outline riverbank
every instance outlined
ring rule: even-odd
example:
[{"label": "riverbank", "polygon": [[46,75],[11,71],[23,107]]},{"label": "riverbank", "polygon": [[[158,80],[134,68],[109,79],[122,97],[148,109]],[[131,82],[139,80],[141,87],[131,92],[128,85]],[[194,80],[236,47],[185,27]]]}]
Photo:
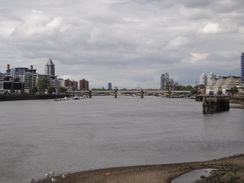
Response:
[{"label": "riverbank", "polygon": [[49,99],[62,98],[63,98],[67,95],[62,95],[50,94],[46,94],[30,95],[31,94],[22,95],[18,94],[20,95],[0,95],[0,101],[7,101],[22,100],[36,100]]},{"label": "riverbank", "polygon": [[233,108],[244,109],[244,97],[231,97],[230,99],[230,103],[236,104],[238,105],[232,105],[231,108]]},{"label": "riverbank", "polygon": [[[219,179],[223,183],[230,181],[237,183],[240,182],[244,182],[244,173],[243,169],[244,165],[244,154],[233,156],[231,157],[208,161],[200,162],[181,163],[175,164],[154,165],[144,166],[124,167],[103,169],[99,170],[94,170],[75,173],[53,177],[53,181],[55,179],[57,183],[114,183],[148,183],[146,182],[155,183],[169,183],[175,178],[181,175],[196,169],[211,168],[219,170],[214,174],[213,180],[216,178],[215,182],[220,182]],[[37,183],[48,183],[52,182],[51,177],[45,178],[47,179],[37,181]],[[206,180],[202,180],[203,182]]]}]

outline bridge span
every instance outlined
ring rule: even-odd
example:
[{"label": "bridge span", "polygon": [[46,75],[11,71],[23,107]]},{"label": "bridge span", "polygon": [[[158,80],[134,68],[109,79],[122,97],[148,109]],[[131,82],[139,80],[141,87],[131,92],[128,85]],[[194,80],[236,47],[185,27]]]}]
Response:
[{"label": "bridge span", "polygon": [[139,90],[85,90],[75,91],[71,91],[65,92],[71,95],[88,95],[91,99],[93,95],[100,94],[109,94],[114,95],[114,96],[116,99],[119,94],[135,94],[141,96],[141,98],[143,98],[145,94],[154,94],[154,95],[167,93],[170,96],[177,93],[180,94],[178,93],[187,94],[191,92],[189,91],[185,91],[172,90],[174,91],[168,90],[152,90],[143,89]]}]

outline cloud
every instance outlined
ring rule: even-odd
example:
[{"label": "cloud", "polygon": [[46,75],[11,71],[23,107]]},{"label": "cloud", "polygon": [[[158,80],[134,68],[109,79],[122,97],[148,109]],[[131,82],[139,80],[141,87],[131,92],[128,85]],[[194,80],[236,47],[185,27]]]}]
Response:
[{"label": "cloud", "polygon": [[206,34],[213,34],[222,32],[221,28],[220,30],[220,25],[217,23],[209,23],[207,24],[202,28],[199,30],[199,33]]},{"label": "cloud", "polygon": [[182,46],[186,45],[189,41],[187,38],[180,36],[177,37],[169,41],[166,47],[166,48],[171,49],[177,49]]},{"label": "cloud", "polygon": [[184,6],[179,9],[179,14],[185,18],[190,19],[206,19],[210,17],[211,16],[211,12],[208,10],[201,8],[192,8],[184,7]]},{"label": "cloud", "polygon": [[191,61],[191,63],[195,63],[206,59],[208,56],[208,54],[207,53],[203,54],[197,53],[191,53],[190,63]]},{"label": "cloud", "polygon": [[67,28],[66,26],[62,26],[62,21],[63,21],[61,17],[55,17],[52,19],[48,16],[43,13],[42,11],[32,10],[32,11],[30,14],[24,21],[21,25],[17,26],[15,30],[12,32],[12,36],[22,37],[23,38],[27,38],[32,37],[38,35],[48,35],[53,34],[58,32],[62,32],[66,30]]},{"label": "cloud", "polygon": [[38,73],[43,73],[45,64],[49,56],[55,62],[57,75],[80,79],[89,78],[91,86],[97,87],[106,86],[108,80],[119,87],[135,87],[141,82],[141,86],[159,88],[159,79],[161,74],[167,72],[181,83],[194,84],[198,74],[223,70],[226,75],[233,73],[240,74],[240,64],[235,64],[231,67],[227,64],[233,61],[237,63],[243,50],[244,29],[243,10],[244,6],[241,0],[232,1],[224,0],[211,1],[179,0],[166,1],[156,0],[94,0],[84,1],[74,0],[46,1],[13,0],[9,1],[1,1],[0,6],[0,54],[1,58],[0,67],[0,72],[4,72],[7,62],[14,67],[34,65]]}]

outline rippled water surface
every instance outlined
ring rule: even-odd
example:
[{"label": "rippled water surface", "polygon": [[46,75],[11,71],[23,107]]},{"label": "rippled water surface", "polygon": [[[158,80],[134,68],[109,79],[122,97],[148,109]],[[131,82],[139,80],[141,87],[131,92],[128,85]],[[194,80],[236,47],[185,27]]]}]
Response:
[{"label": "rippled water surface", "polygon": [[9,183],[26,183],[31,178],[39,179],[44,177],[46,173],[52,171],[57,174],[102,168],[137,165],[169,163],[191,161],[207,160],[244,152],[244,136],[243,109],[232,109],[228,112],[219,113],[212,115],[202,115],[201,103],[188,99],[169,99],[153,97],[147,97],[143,99],[135,97],[124,97],[120,96],[116,99],[109,97],[94,97],[90,99],[65,101],[41,100],[0,102],[0,182]]}]

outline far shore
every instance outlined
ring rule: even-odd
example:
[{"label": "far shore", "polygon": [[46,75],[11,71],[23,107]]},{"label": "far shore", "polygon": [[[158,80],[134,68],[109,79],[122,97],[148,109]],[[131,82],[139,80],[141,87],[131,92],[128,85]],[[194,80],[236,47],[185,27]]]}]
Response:
[{"label": "far shore", "polygon": [[[110,168],[106,169],[86,171],[56,176],[54,177],[49,177],[42,180],[36,181],[36,183],[50,183],[55,180],[58,183],[149,183],[170,183],[174,179],[179,176],[188,172],[198,169],[212,168],[217,170],[216,175],[212,179],[216,178],[215,182],[221,181],[223,183],[233,180],[235,183],[244,182],[244,153],[239,155],[231,156],[226,158],[222,158],[217,160],[213,160],[200,162],[178,163],[171,164],[142,166],[124,167]],[[200,182],[204,182],[204,178],[203,180]]]}]

